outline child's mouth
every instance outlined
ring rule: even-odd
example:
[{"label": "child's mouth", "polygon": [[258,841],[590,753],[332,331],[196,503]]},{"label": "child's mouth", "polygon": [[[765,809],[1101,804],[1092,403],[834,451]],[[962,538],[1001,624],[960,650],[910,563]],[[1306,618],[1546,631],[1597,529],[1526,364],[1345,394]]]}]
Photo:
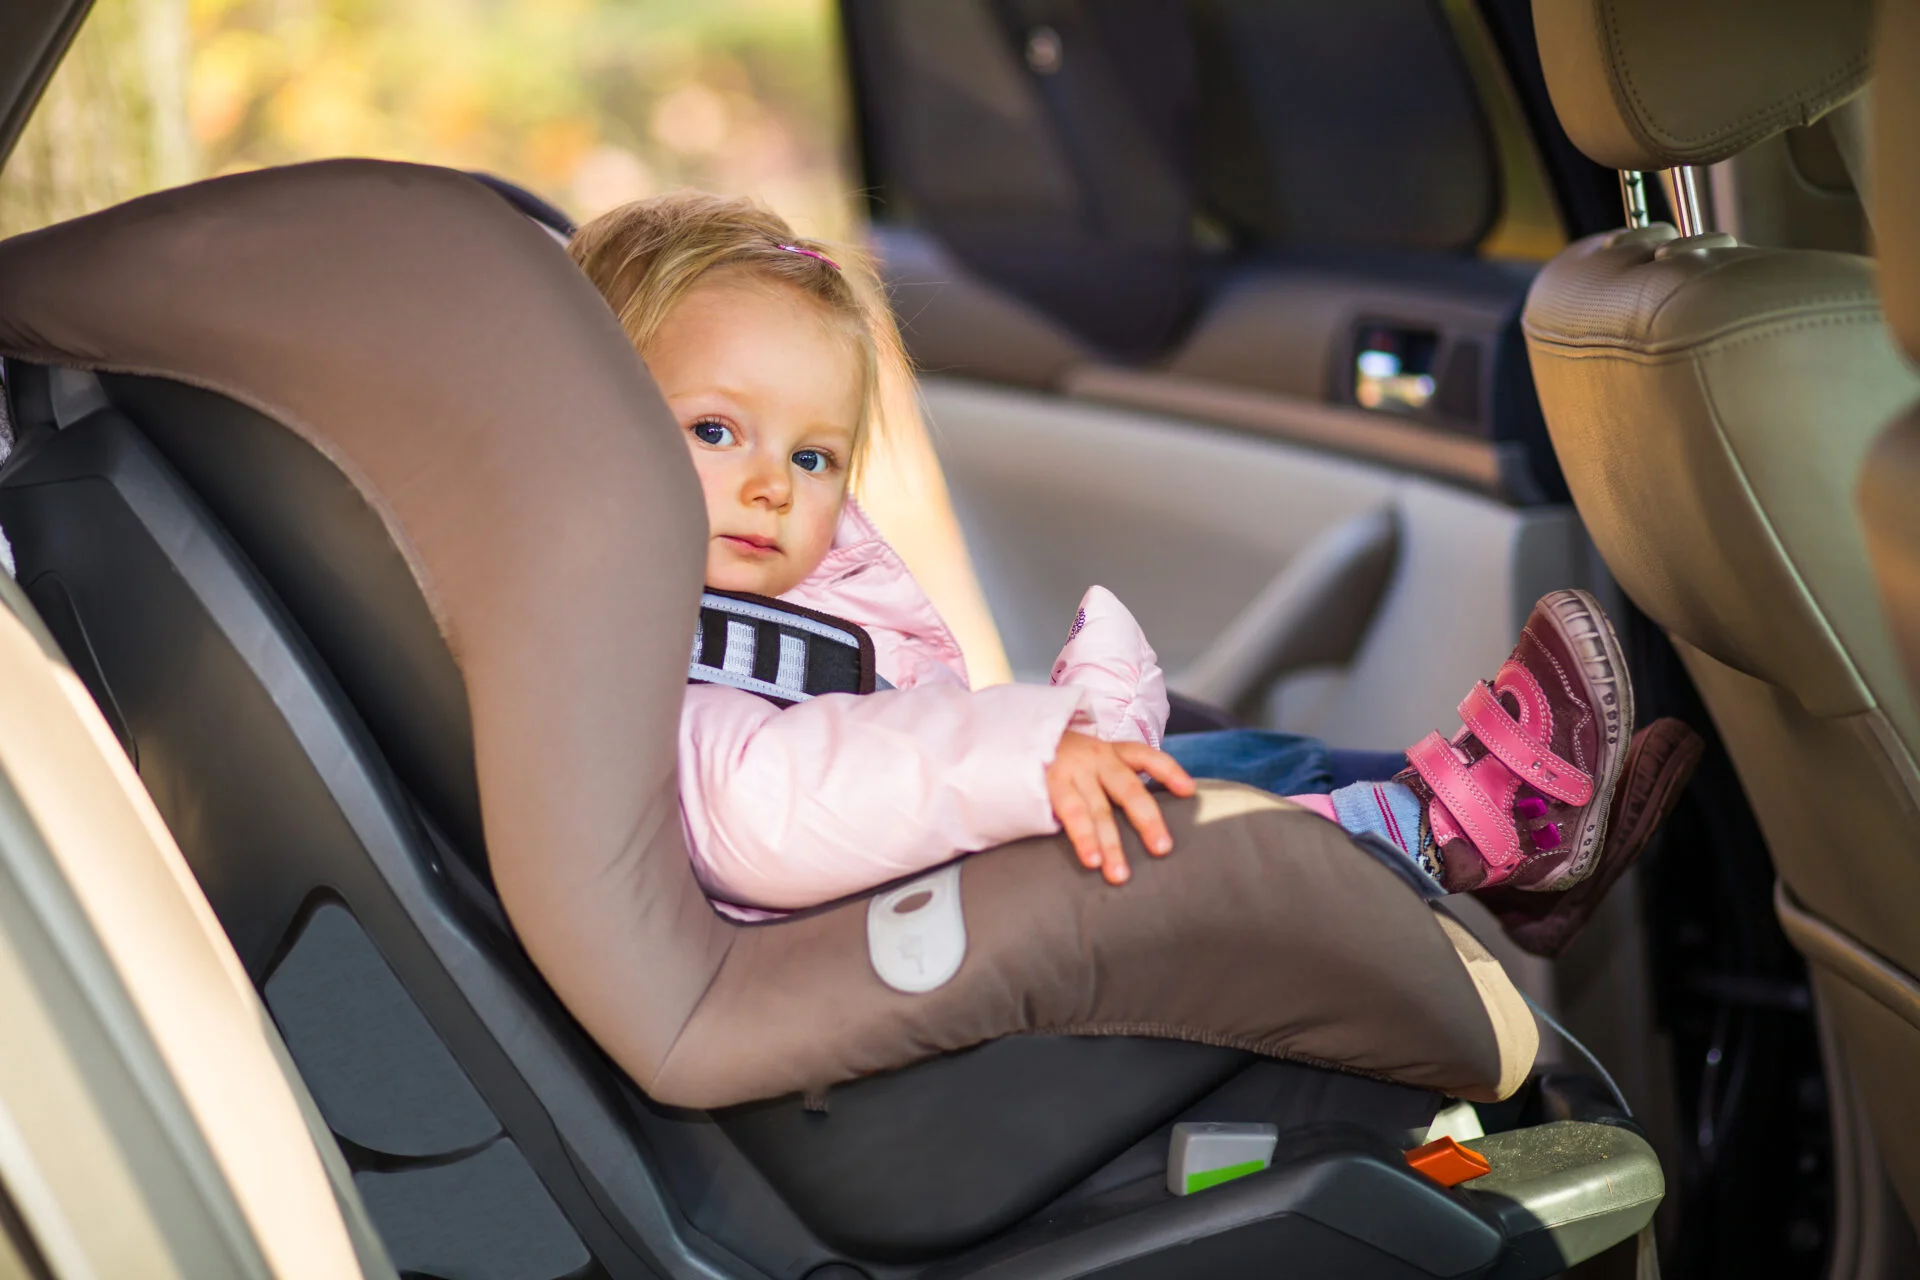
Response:
[{"label": "child's mouth", "polygon": [[722,534],[720,538],[738,553],[755,558],[772,556],[779,553],[778,545],[773,539],[749,535],[738,535]]}]

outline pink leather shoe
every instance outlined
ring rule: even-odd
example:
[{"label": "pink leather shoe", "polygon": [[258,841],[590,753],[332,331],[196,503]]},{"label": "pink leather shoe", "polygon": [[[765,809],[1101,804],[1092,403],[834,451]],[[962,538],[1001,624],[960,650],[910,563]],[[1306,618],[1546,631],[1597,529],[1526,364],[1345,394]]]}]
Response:
[{"label": "pink leather shoe", "polygon": [[1588,922],[1614,883],[1632,866],[1678,802],[1705,752],[1703,739],[1678,719],[1660,718],[1633,734],[1602,849],[1591,874],[1561,892],[1522,891],[1511,884],[1483,890],[1474,895],[1492,911],[1509,937],[1525,951],[1551,959],[1561,955]]},{"label": "pink leather shoe", "polygon": [[1425,836],[1434,847],[1442,884],[1452,893],[1505,885],[1524,890],[1562,890],[1589,875],[1605,842],[1610,806],[1621,774],[1633,721],[1633,698],[1624,658],[1611,626],[1596,601],[1585,592],[1562,589],[1537,601],[1514,650],[1490,684],[1476,684],[1458,708],[1464,727],[1449,741],[1434,731],[1407,752],[1411,768],[1396,779],[1410,786],[1425,804]]}]

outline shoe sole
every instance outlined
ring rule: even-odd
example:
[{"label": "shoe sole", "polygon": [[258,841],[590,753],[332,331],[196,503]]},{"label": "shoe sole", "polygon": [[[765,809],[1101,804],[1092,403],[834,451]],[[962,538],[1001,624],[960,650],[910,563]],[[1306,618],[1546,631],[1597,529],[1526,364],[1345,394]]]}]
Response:
[{"label": "shoe sole", "polygon": [[1593,774],[1594,798],[1581,829],[1570,833],[1579,852],[1554,879],[1528,888],[1548,892],[1569,886],[1589,875],[1604,847],[1613,797],[1624,768],[1634,720],[1633,696],[1623,651],[1610,623],[1595,597],[1584,591],[1566,588],[1543,597],[1538,606],[1558,631],[1568,650],[1578,656],[1584,678],[1595,697],[1594,713],[1600,720],[1599,757]]},{"label": "shoe sole", "polygon": [[[1521,886],[1501,886],[1478,895],[1500,921],[1508,936],[1527,953],[1556,960],[1579,934],[1610,889],[1636,863],[1656,832],[1677,805],[1705,752],[1702,738],[1681,726],[1681,733],[1662,742],[1636,734],[1629,746],[1600,858],[1589,876],[1556,893],[1535,893]],[[1630,792],[1636,772],[1645,768],[1650,753],[1664,749],[1665,753],[1652,768],[1653,775],[1637,794]],[[1656,729],[1662,722],[1657,721],[1641,733]]]}]

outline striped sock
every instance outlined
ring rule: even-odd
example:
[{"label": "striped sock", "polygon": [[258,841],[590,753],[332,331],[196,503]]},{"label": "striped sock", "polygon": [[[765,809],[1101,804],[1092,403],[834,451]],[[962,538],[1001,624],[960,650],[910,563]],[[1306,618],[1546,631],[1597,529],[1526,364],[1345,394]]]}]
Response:
[{"label": "striped sock", "polygon": [[1338,823],[1353,834],[1374,834],[1384,839],[1404,853],[1412,865],[1439,889],[1439,868],[1430,851],[1424,848],[1421,801],[1410,788],[1396,781],[1356,783],[1332,792],[1330,797]]}]

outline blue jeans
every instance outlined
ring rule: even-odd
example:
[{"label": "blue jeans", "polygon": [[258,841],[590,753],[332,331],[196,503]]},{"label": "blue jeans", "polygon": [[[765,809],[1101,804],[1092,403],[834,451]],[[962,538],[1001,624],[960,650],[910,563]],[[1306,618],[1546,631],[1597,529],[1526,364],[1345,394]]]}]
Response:
[{"label": "blue jeans", "polygon": [[1244,783],[1280,795],[1325,794],[1355,782],[1388,780],[1407,766],[1405,754],[1331,749],[1323,741],[1302,735],[1263,730],[1233,729],[1207,732],[1169,735],[1161,746],[1193,776]]}]

